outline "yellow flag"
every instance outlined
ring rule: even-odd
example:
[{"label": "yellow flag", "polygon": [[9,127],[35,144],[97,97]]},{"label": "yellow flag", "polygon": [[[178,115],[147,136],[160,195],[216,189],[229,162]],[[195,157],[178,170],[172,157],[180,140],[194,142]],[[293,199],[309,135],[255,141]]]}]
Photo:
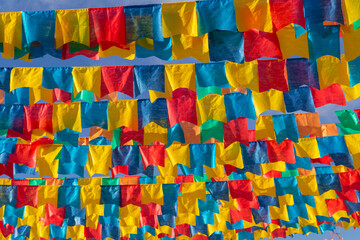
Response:
[{"label": "yellow flag", "polygon": [[223,143],[216,143],[216,163],[219,164],[224,165],[226,164],[234,166],[241,169],[244,168],[240,144],[239,142],[234,142],[225,148]]},{"label": "yellow flag", "polygon": [[43,206],[49,203],[55,206],[57,206],[58,198],[58,187],[60,186],[54,185],[41,185],[40,187],[39,185],[38,196],[38,206]]},{"label": "yellow flag", "polygon": [[352,87],[346,86],[342,86],[342,88],[344,92],[346,99],[346,101],[349,101],[354,100],[360,97],[360,84],[358,84]]},{"label": "yellow flag", "polygon": [[350,86],[350,82],[348,72],[348,65],[345,59],[344,55],[341,55],[341,60],[335,57],[331,56],[324,56],[317,59],[317,64],[318,68],[319,78],[320,89],[323,89],[333,84],[337,83],[346,86]]},{"label": "yellow flag", "polygon": [[11,70],[10,87],[10,91],[12,91],[15,89],[24,87],[35,88],[40,88],[42,84],[43,71],[43,67],[16,67]]},{"label": "yellow flag", "polygon": [[286,172],[286,167],[285,162],[284,162],[278,161],[280,162],[267,163],[261,164],[261,168],[262,172],[263,175],[271,171],[275,171]]},{"label": "yellow flag", "polygon": [[170,65],[165,65],[165,74],[164,72],[165,77],[164,84],[165,88],[164,92],[155,91],[149,89],[150,101],[153,102],[160,97],[164,98],[171,99],[173,91],[179,88],[188,88],[196,92],[196,83],[195,68],[195,64],[174,64]]},{"label": "yellow flag", "polygon": [[355,30],[353,25],[345,26],[347,25],[341,25],[341,28],[344,45],[345,58],[348,62],[349,61],[353,60],[359,56],[360,56],[360,30],[359,28]]},{"label": "yellow flag", "polygon": [[316,176],[314,175],[309,175],[307,176],[298,176],[297,178],[298,186],[300,190],[302,195],[319,196],[318,185],[317,186]]},{"label": "yellow flag", "polygon": [[289,219],[287,207],[286,205],[280,205],[280,207],[279,208],[275,206],[269,206],[270,213],[271,219],[280,219],[285,221],[289,221]]},{"label": "yellow flag", "polygon": [[235,88],[244,87],[248,88],[254,91],[259,92],[259,83],[258,66],[257,61],[250,61],[252,62],[236,63],[230,62],[226,62],[225,65],[226,76],[230,85]]},{"label": "yellow flag", "polygon": [[318,144],[315,137],[312,137],[308,138],[299,138],[299,142],[294,144],[296,152],[296,155],[300,157],[308,157],[312,159],[320,158],[319,147],[318,149]]},{"label": "yellow flag", "polygon": [[360,2],[356,0],[342,0],[343,4],[344,10],[343,8],[344,17],[346,21],[345,23],[348,25],[349,25],[357,21],[360,17],[360,10],[359,12],[360,6]]},{"label": "yellow flag", "polygon": [[190,36],[198,36],[197,17],[196,6],[196,2],[182,2],[180,3],[162,3],[162,16],[163,36],[166,38],[171,37],[175,35],[182,34]]},{"label": "yellow flag", "polygon": [[54,133],[61,131],[67,128],[74,131],[80,132],[82,131],[81,124],[81,107],[80,102],[76,102],[78,103],[73,103],[69,105],[64,103],[55,103],[53,106],[53,127]]},{"label": "yellow flag", "polygon": [[256,29],[265,32],[273,32],[272,26],[272,22],[270,10],[270,6],[268,0],[234,0],[237,27],[239,32],[244,32],[251,29]]},{"label": "yellow flag", "polygon": [[194,37],[181,34],[182,35],[176,35],[172,37],[172,56],[174,60],[178,60],[183,59],[189,57],[193,57],[198,60],[202,62],[209,62],[209,56],[208,39],[208,35],[206,34],[200,37]]},{"label": "yellow flag", "polygon": [[283,92],[274,89],[270,89],[270,90],[260,93],[254,92],[252,93],[255,110],[257,116],[258,116],[262,113],[268,110],[274,110],[285,113],[285,105],[283,96]]},{"label": "yellow flag", "polygon": [[262,195],[274,197],[276,197],[275,187],[274,178],[257,178],[251,180],[252,185],[254,194],[257,196]]},{"label": "yellow flag", "polygon": [[139,206],[131,205],[133,204],[129,204],[124,207],[120,207],[119,216],[119,218],[125,218],[130,216],[134,218],[139,220],[140,216],[140,212],[141,208]]},{"label": "yellow flag", "polygon": [[142,204],[155,203],[161,205],[163,205],[163,200],[164,196],[163,193],[162,184],[143,184],[145,185],[141,185],[141,202]]},{"label": "yellow flag", "polygon": [[109,102],[108,109],[108,130],[110,131],[112,130],[123,126],[128,127],[132,129],[137,131],[138,129],[138,119],[137,100],[119,100],[121,101],[113,102]]},{"label": "yellow flag", "polygon": [[208,95],[199,100],[197,100],[197,113],[198,125],[200,125],[211,119],[223,122],[227,122],[226,115],[224,100],[224,96],[217,95],[215,94],[211,94],[213,95]]},{"label": "yellow flag", "polygon": [[197,215],[198,217],[199,213],[198,200],[194,197],[189,197],[179,196],[178,199],[178,215],[181,214],[190,214]]},{"label": "yellow flag", "polygon": [[196,216],[195,214],[183,213],[178,213],[178,214],[175,218],[175,224],[178,225],[185,224],[189,224],[195,226],[196,226]]},{"label": "yellow flag", "polygon": [[86,239],[84,234],[85,230],[85,226],[83,225],[76,225],[74,226],[67,226],[66,237],[68,239]]},{"label": "yellow flag", "polygon": [[22,49],[22,19],[21,12],[1,12],[0,15],[0,43],[4,43],[4,48],[7,47],[12,48],[17,47],[18,49]]},{"label": "yellow flag", "polygon": [[171,144],[166,150],[167,155],[173,166],[176,166],[176,164],[180,164],[184,165],[188,167],[192,167],[190,165],[190,152],[189,147],[188,145],[176,144]]},{"label": "yellow flag", "polygon": [[53,91],[52,89],[48,89],[41,87],[39,88],[30,88],[30,104],[31,106],[36,103],[40,101],[41,100],[45,101],[48,103],[53,103]]},{"label": "yellow flag", "polygon": [[155,142],[160,142],[164,144],[167,144],[167,133],[168,129],[166,128],[164,128],[153,122],[151,122],[145,126],[144,129],[144,144],[151,144]]},{"label": "yellow flag", "polygon": [[172,182],[167,182],[168,178],[169,179],[177,178],[178,174],[177,167],[176,163],[174,166],[171,161],[167,158],[168,159],[165,159],[164,167],[158,166],[157,167],[159,171],[160,175],[157,180],[158,183],[162,181],[164,181],[164,183],[174,183]]},{"label": "yellow flag", "polygon": [[109,174],[109,168],[111,167],[112,155],[112,149],[111,145],[91,145],[89,146],[90,154],[86,168],[91,178],[94,174],[110,175]]},{"label": "yellow flag", "polygon": [[350,135],[346,135],[344,136],[345,142],[347,146],[350,153],[350,154],[354,155],[360,153],[360,144],[359,146],[360,138],[360,134],[352,134]]},{"label": "yellow flag", "polygon": [[72,73],[73,79],[73,91],[74,97],[76,97],[78,93],[84,90],[87,90],[93,92],[96,96],[100,97],[101,93],[100,94],[101,88],[101,67],[73,67]]},{"label": "yellow flag", "polygon": [[84,185],[86,186],[81,186],[80,190],[81,208],[87,207],[87,205],[92,204],[97,205],[95,204],[100,204],[101,192],[101,186],[99,185]]},{"label": "yellow flag", "polygon": [[257,140],[269,137],[270,139],[275,140],[275,132],[273,124],[272,115],[262,115],[257,118],[255,127],[256,131],[256,138]]},{"label": "yellow flag", "polygon": [[86,46],[90,47],[90,37],[89,20],[88,9],[71,9],[67,10],[56,10],[56,15],[55,38],[55,42],[56,48],[59,48],[65,44],[70,42],[74,42],[86,45]]},{"label": "yellow flag", "polygon": [[269,238],[270,240],[271,236],[270,233],[265,230],[257,229],[259,230],[255,230],[254,233],[254,238],[256,239],[260,239]]},{"label": "yellow flag", "polygon": [[209,167],[205,165],[204,167],[208,178],[222,178],[226,177],[224,166],[219,164],[216,164],[216,167],[214,168]]},{"label": "yellow flag", "polygon": [[59,144],[47,144],[45,145],[39,145],[37,148],[37,166],[36,166],[39,172],[39,176],[41,177],[46,176],[54,177],[58,177],[58,166],[59,160],[55,159],[61,150],[63,145]]},{"label": "yellow flag", "polygon": [[309,58],[308,40],[307,35],[308,34],[303,34],[301,35],[302,36],[296,37],[295,33],[294,24],[290,24],[280,29],[276,32],[280,44],[280,48],[282,53],[283,59],[285,59],[289,58],[294,55],[297,55],[305,58]]},{"label": "yellow flag", "polygon": [[[173,64],[169,65],[165,65],[165,93],[155,92],[158,93],[158,97],[171,98],[171,95],[174,90],[181,88],[186,88],[196,92],[196,81],[195,68],[195,64]],[[156,91],[151,91],[154,92]]]},{"label": "yellow flag", "polygon": [[210,224],[208,224],[208,234],[209,236],[213,233],[217,231],[226,232],[228,229],[226,224],[226,220],[228,220],[220,213],[214,213],[214,225]]},{"label": "yellow flag", "polygon": [[192,182],[190,183],[182,183],[182,192],[184,197],[195,199],[193,198],[204,200],[202,201],[206,201],[206,194],[205,183],[203,182],[195,182],[197,183]]}]

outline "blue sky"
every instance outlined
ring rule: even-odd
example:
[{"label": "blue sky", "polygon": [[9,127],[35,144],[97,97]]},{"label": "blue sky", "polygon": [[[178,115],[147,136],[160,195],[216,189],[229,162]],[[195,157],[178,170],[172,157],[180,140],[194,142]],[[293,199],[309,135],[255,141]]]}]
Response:
[{"label": "blue sky", "polygon": [[[60,9],[84,8],[99,7],[125,6],[130,5],[153,4],[164,2],[179,2],[175,0],[0,0],[0,12],[23,11],[53,10]],[[168,62],[155,58],[151,58],[130,60],[126,60],[116,56],[107,58],[103,58],[99,60],[94,60],[80,56],[64,61],[46,55],[44,58],[36,59],[31,63],[26,62],[19,60],[2,59],[0,55],[0,67],[14,67],[19,66],[28,67],[43,66],[41,67],[52,66],[100,66],[123,65],[134,65],[157,64],[192,63],[197,61],[191,58],[175,61]],[[345,107],[333,105],[328,105],[317,109],[318,112],[329,111],[330,112],[320,115],[322,123],[334,122],[335,118],[337,120],[336,116],[332,112],[335,110],[359,108],[360,104],[359,100],[348,102],[348,106]],[[299,240],[304,239],[310,240],[321,239],[330,239],[330,232],[323,235],[318,235],[312,234],[308,237],[304,236],[295,236],[293,239]],[[351,230],[345,231],[341,228],[342,237],[345,239],[360,239],[356,234],[359,231]],[[185,2],[190,0],[181,0]]]}]

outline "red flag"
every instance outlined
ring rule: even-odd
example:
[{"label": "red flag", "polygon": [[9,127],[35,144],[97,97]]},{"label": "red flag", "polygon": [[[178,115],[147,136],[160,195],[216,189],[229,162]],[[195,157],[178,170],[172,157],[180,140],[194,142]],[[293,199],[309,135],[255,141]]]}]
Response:
[{"label": "red flag", "polygon": [[163,145],[139,145],[139,148],[143,164],[145,170],[149,165],[159,166],[164,167],[165,155],[165,146]]},{"label": "red flag", "polygon": [[315,89],[317,88],[310,87],[315,107],[317,108],[327,104],[335,104],[339,105],[346,106],[346,102],[344,94],[342,89],[340,85],[338,84],[333,84],[321,90]]},{"label": "red flag", "polygon": [[141,215],[143,216],[158,215],[162,215],[161,205],[154,203],[151,202],[147,204],[142,204],[141,207]]},{"label": "red flag", "polygon": [[2,175],[6,175],[10,177],[11,178],[13,178],[13,163],[8,163],[7,165],[3,164],[0,163],[0,176]]},{"label": "red flag", "polygon": [[301,0],[269,0],[270,5],[270,9],[273,25],[275,29],[274,30],[275,32],[280,29],[292,23],[297,24],[301,26],[305,29],[306,28],[305,23],[305,21],[303,9],[303,1]]},{"label": "red flag", "polygon": [[113,7],[109,8],[89,8],[89,15],[90,37],[90,48],[100,44],[102,45],[103,51],[113,46],[121,47],[126,44],[126,37],[125,18],[124,7]]},{"label": "red flag", "polygon": [[121,193],[122,207],[124,207],[128,205],[129,204],[134,204],[132,205],[140,206],[141,204],[141,189],[140,185],[122,185],[121,188]]},{"label": "red flag", "polygon": [[172,93],[172,97],[175,98],[187,97],[191,98],[195,98],[195,99],[197,98],[197,94],[193,90],[186,88],[177,88],[179,89],[175,89]]},{"label": "red flag", "polygon": [[1,219],[0,224],[0,231],[3,235],[5,238],[9,236],[9,235],[14,233],[15,227],[12,226],[8,224],[5,224]]},{"label": "red flag", "polygon": [[192,123],[196,125],[197,125],[196,101],[196,98],[184,97],[178,97],[180,98],[175,98],[171,100],[167,100],[167,108],[168,112],[169,126],[171,127],[182,121],[184,121]]},{"label": "red flag", "polygon": [[10,154],[9,163],[13,163],[24,164],[29,167],[31,168],[35,168],[36,164],[36,149],[37,145],[23,144],[17,144],[15,148],[14,154]]},{"label": "red flag", "polygon": [[143,144],[144,136],[144,130],[143,128],[138,131],[136,131],[130,128],[125,127],[121,127],[120,144],[123,145],[128,142],[128,141],[133,140],[141,144]]},{"label": "red flag", "polygon": [[176,183],[183,183],[194,182],[194,176],[192,175],[178,175],[178,178],[176,179]]},{"label": "red flag", "polygon": [[154,228],[158,228],[159,224],[158,222],[158,218],[157,215],[151,215],[149,216],[140,216],[139,226],[140,228],[144,226],[149,225],[149,226]]},{"label": "red flag", "polygon": [[282,55],[278,39],[276,33],[271,33],[263,32],[253,29],[244,32],[244,46],[245,60],[250,61],[258,59],[264,57],[276,58],[281,59]]},{"label": "red flag", "polygon": [[224,144],[225,148],[234,142],[237,141],[244,144],[248,146],[249,144],[249,134],[248,129],[247,118],[241,117],[238,118],[227,122],[228,123],[223,123],[223,128]]},{"label": "red flag", "polygon": [[235,173],[237,172],[237,168],[232,165],[225,164],[224,167],[226,174],[227,175],[231,175],[232,172],[236,172]]},{"label": "red flag", "polygon": [[269,161],[270,163],[282,161],[283,162],[291,163],[295,163],[295,154],[293,144],[291,140],[287,139],[278,145],[276,141],[267,141],[267,146]]},{"label": "red flag", "polygon": [[24,186],[18,185],[17,188],[17,201],[16,208],[19,208],[27,205],[30,206],[37,208],[38,196],[38,186]]},{"label": "red flag", "polygon": [[265,174],[263,174],[263,177],[266,178],[278,178],[282,177],[282,175],[280,171],[272,170],[270,171]]},{"label": "red flag", "polygon": [[329,211],[330,216],[334,216],[332,215],[339,211],[349,211],[347,207],[344,202],[344,200],[340,199],[327,199],[325,200],[328,208],[328,213]]},{"label": "red flag", "polygon": [[62,227],[63,221],[65,217],[65,206],[60,208],[58,208],[55,206],[51,204],[47,203],[45,209],[45,218],[41,218],[41,221],[43,221],[43,226],[46,226],[52,224]]},{"label": "red flag", "polygon": [[286,67],[286,60],[281,61],[273,60],[262,60],[258,62],[259,84],[259,91],[261,92],[266,91],[270,89],[276,89],[284,92],[288,92],[288,85]]},{"label": "red flag", "polygon": [[124,175],[129,175],[129,168],[128,170],[129,166],[127,165],[123,165],[119,166],[116,166],[112,168],[111,169],[111,173],[113,178],[119,173],[126,174]]},{"label": "red flag", "polygon": [[343,192],[346,192],[350,190],[356,190],[360,191],[360,179],[359,172],[357,171],[350,171],[346,172],[338,173],[339,177],[339,178]]},{"label": "red flag", "polygon": [[325,155],[327,156],[324,156],[320,158],[315,159],[311,159],[311,163],[319,163],[328,165],[332,165],[330,164],[334,161],[332,159],[329,155]]},{"label": "red flag", "polygon": [[176,235],[176,236],[183,235],[190,237],[191,237],[190,225],[188,224],[183,224],[179,225],[176,225],[175,231]]},{"label": "red flag", "polygon": [[25,106],[25,113],[26,131],[30,132],[35,129],[40,129],[48,132],[51,133],[53,132],[52,123],[52,119],[53,109],[52,104],[46,103],[39,103],[41,104],[36,104],[30,107]]},{"label": "red flag", "polygon": [[271,232],[271,236],[274,240],[274,238],[280,238],[278,237],[285,238],[286,238],[287,234],[286,233],[286,229],[284,228],[278,228]]},{"label": "red flag", "polygon": [[108,67],[101,67],[101,97],[103,97],[108,94],[116,91],[119,92],[123,93],[131,97],[133,97],[133,66],[110,66]]},{"label": "red flag", "polygon": [[98,224],[97,229],[94,229],[90,227],[85,227],[84,234],[87,239],[101,239],[102,229],[102,225],[100,224]]},{"label": "red flag", "polygon": [[239,210],[235,210],[230,208],[230,218],[231,224],[233,224],[240,221],[240,220],[244,220],[248,222],[252,222],[252,213],[250,208],[247,208]]},{"label": "red flag", "polygon": [[250,180],[233,180],[235,181],[230,181],[228,182],[230,191],[231,197],[235,199],[238,198],[245,197],[249,200],[252,200],[252,194],[253,196],[252,188]]},{"label": "red flag", "polygon": [[71,93],[64,91],[60,89],[55,88],[54,90],[53,88],[53,102],[60,101],[64,102],[65,103],[70,104],[71,102]]},{"label": "red flag", "polygon": [[352,202],[357,203],[358,201],[357,195],[354,190],[349,190],[345,191],[341,191],[343,192],[337,191],[335,191],[339,199],[340,199]]},{"label": "red flag", "polygon": [[256,196],[251,192],[236,199],[238,207],[240,210],[252,208],[259,209],[259,205],[257,196]]}]

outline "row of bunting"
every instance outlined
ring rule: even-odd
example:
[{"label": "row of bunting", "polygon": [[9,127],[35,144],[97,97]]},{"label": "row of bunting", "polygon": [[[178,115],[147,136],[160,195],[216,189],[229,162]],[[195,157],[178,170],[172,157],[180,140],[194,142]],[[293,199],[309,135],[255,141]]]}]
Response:
[{"label": "row of bunting", "polygon": [[[148,100],[123,100],[116,102],[73,103],[69,104],[61,103],[50,104],[46,103],[39,103],[29,107],[18,104],[10,105],[0,105],[0,129],[2,134],[19,137],[28,140],[33,130],[42,130],[54,135],[65,129],[80,132],[84,129],[95,127],[102,129],[104,133],[125,127],[135,135],[153,134],[157,133],[161,135],[169,132],[183,135],[192,128],[193,135],[197,133],[196,129],[208,130],[221,129],[216,135],[223,139],[223,128],[237,135],[247,135],[248,126],[247,119],[256,120],[256,130],[271,133],[259,138],[268,137],[275,139],[281,139],[288,138],[296,142],[298,138],[311,134],[322,137],[322,127],[320,123],[319,113],[280,114],[270,115],[262,115],[257,118],[252,104],[242,100],[243,93],[227,94],[224,102],[223,96],[207,97],[202,100],[196,100],[185,97],[171,101],[169,100],[159,99],[152,103]],[[358,118],[359,109],[355,112],[349,110],[334,111],[338,116],[340,123],[337,124],[343,134],[357,133],[359,129]],[[239,109],[236,104],[242,104],[245,108]],[[160,141],[166,144],[166,136],[164,141]],[[326,114],[332,112],[321,112]],[[284,135],[283,131],[289,133]],[[333,123],[337,122],[334,118]]]},{"label": "row of bunting", "polygon": [[328,54],[340,58],[340,34],[344,40],[346,59],[351,61],[360,55],[359,45],[360,31],[360,4],[355,0],[320,0],[315,3],[311,0],[278,1],[274,0],[207,0],[195,2],[167,3],[152,5],[105,8],[75,9],[65,10],[0,13],[0,51],[5,58],[29,60],[49,54],[55,57],[66,59],[79,55],[95,58],[117,55],[127,59],[155,56],[165,60],[180,59],[192,56],[203,62],[227,60],[237,62],[249,61],[263,57],[286,58],[296,55],[314,59]]},{"label": "row of bunting", "polygon": [[[245,143],[234,142],[227,146],[223,143],[183,144],[176,141],[166,146],[162,144],[142,145],[125,145],[117,146],[115,141],[107,145],[103,142],[93,142],[88,145],[78,145],[74,146],[64,141],[45,139],[38,139],[30,144],[13,138],[2,139],[0,143],[1,148],[0,159],[0,173],[12,178],[17,174],[35,175],[36,170],[40,176],[58,177],[58,174],[69,177],[84,177],[85,168],[90,178],[96,174],[108,176],[110,171],[113,177],[120,173],[127,175],[145,175],[156,178],[156,168],[163,180],[168,176],[177,178],[179,168],[184,174],[201,176],[206,172],[209,177],[224,177],[234,172],[240,174],[251,174],[267,177],[282,176],[305,175],[321,173],[346,172],[360,167],[360,149],[358,145],[360,134],[353,134],[342,136],[314,137],[300,138],[297,143],[287,139],[280,143],[273,140],[266,140],[252,141]],[[312,163],[317,163],[336,166],[321,167],[313,169]]]},{"label": "row of bunting", "polygon": [[41,179],[19,180],[2,180],[0,187],[2,193],[0,213],[1,219],[0,231],[4,239],[98,239],[119,239],[123,240],[136,239],[252,239],[284,237],[295,234],[322,233],[329,230],[334,230],[335,226],[352,227],[359,227],[360,199],[359,171],[321,174],[302,176],[263,178],[240,178],[234,175],[225,180],[208,179],[206,175],[197,177],[191,175],[179,177],[176,182],[152,183],[141,177],[113,179],[103,178],[81,179]]},{"label": "row of bunting", "polygon": [[16,89],[26,87],[37,89],[59,89],[67,93],[71,93],[76,97],[78,93],[85,90],[93,92],[97,97],[101,98],[116,91],[132,97],[137,97],[152,90],[152,102],[157,95],[171,99],[171,93],[180,88],[187,88],[197,93],[199,98],[212,91],[217,93],[223,89],[245,87],[257,92],[262,92],[272,89],[287,92],[304,85],[317,89],[323,89],[333,84],[339,84],[348,90],[360,83],[360,58],[348,62],[343,59],[339,61],[336,57],[326,56],[315,61],[299,58],[280,61],[274,60],[267,60],[247,62],[242,64],[230,62],[186,64],[158,65],[117,66],[89,67],[30,67],[0,68],[0,89],[8,93]]}]

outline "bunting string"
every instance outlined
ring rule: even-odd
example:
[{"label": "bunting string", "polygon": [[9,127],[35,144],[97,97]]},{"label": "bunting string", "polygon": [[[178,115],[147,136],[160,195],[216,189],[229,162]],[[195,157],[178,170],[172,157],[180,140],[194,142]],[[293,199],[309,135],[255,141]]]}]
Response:
[{"label": "bunting string", "polygon": [[[58,134],[63,131],[74,131],[80,133],[83,129],[96,128],[105,136],[111,132],[123,129],[121,135],[127,132],[128,136],[139,136],[139,142],[143,143],[144,134],[154,134],[165,135],[165,139],[161,137],[159,142],[167,143],[167,133],[182,136],[191,129],[195,132],[211,135],[220,140],[229,138],[237,141],[244,136],[249,140],[248,121],[253,117],[246,115],[246,111],[235,111],[235,105],[218,104],[216,110],[209,110],[212,104],[202,104],[190,98],[182,98],[177,101],[183,104],[173,105],[171,101],[159,99],[152,103],[148,100],[124,100],[114,103],[110,102],[78,103],[67,104],[63,103],[39,103],[29,107],[18,104],[10,105],[0,105],[0,117],[1,121],[0,132],[3,136],[14,137],[19,137],[30,142],[32,131],[39,130],[52,134]],[[284,139],[288,138],[295,142],[300,138],[310,134],[320,137],[330,135],[338,135],[338,130],[328,124],[321,124],[319,113],[298,113],[294,114],[261,115],[257,118],[255,126],[256,132],[256,139],[269,138],[282,142]],[[335,124],[340,128],[340,135],[358,133],[360,129],[358,120],[359,110],[341,110],[333,112],[328,112],[324,114],[335,114],[340,122]],[[188,108],[185,114],[176,110]],[[153,143],[156,138],[145,142]],[[224,100],[219,97],[214,100]],[[209,140],[201,138],[203,142]],[[192,108],[188,105],[192,102]],[[220,130],[217,134],[215,129]]]},{"label": "bunting string", "polygon": [[166,60],[176,60],[188,57],[193,57],[203,62],[227,60],[240,63],[266,57],[282,59],[295,55],[313,59],[328,55],[340,58],[340,34],[343,38],[346,59],[350,61],[358,57],[360,53],[357,44],[360,32],[359,27],[360,10],[356,0],[321,0],[314,3],[310,0],[279,1],[273,0],[257,0],[253,1],[235,0],[207,0],[195,2],[164,3],[155,5],[146,5],[119,7],[20,12],[8,12],[0,13],[0,50],[4,58],[12,58],[30,61],[48,54],[58,58],[65,59],[80,55],[95,59],[117,55],[126,59],[143,58],[154,56]]},{"label": "bunting string", "polygon": [[295,234],[321,233],[327,230],[333,230],[336,226],[359,227],[359,216],[360,206],[358,202],[359,183],[359,171],[323,174],[303,176],[272,178],[235,179],[224,181],[208,181],[204,178],[197,178],[190,175],[181,177],[177,182],[159,183],[150,183],[141,177],[113,179],[103,178],[81,179],[41,179],[19,180],[2,180],[1,210],[2,220],[1,231],[4,236],[27,237],[42,239],[55,238],[74,238],[78,237],[98,239],[121,239],[177,237],[198,239],[206,236],[210,238],[249,239],[284,237]]}]

